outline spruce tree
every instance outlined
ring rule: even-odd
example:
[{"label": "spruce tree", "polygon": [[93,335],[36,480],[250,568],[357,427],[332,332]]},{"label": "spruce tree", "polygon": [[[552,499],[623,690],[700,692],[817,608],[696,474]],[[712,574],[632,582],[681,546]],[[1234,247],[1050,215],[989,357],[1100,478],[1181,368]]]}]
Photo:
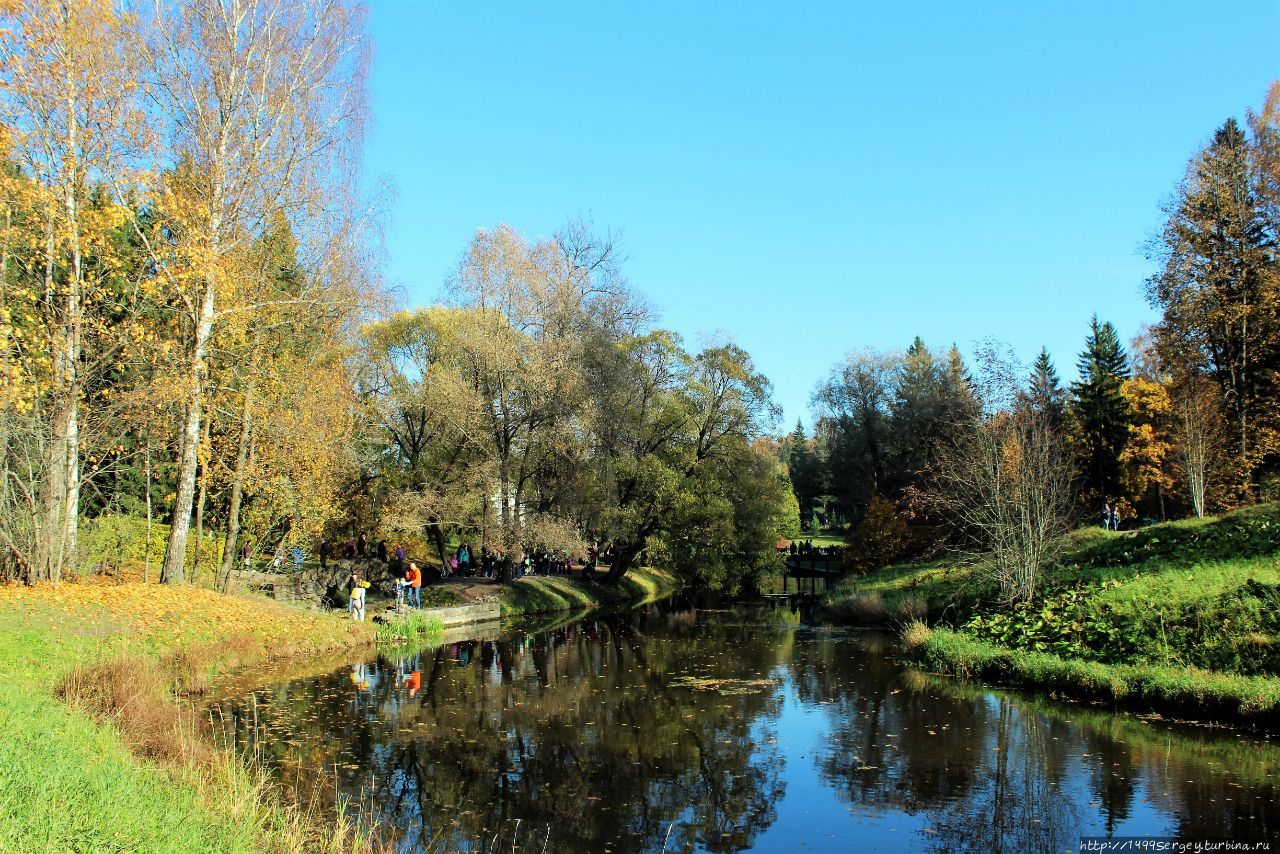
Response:
[{"label": "spruce tree", "polygon": [[1126,354],[1113,325],[1108,322],[1100,323],[1094,314],[1085,348],[1078,359],[1079,378],[1071,387],[1072,438],[1082,490],[1082,497],[1095,509],[1119,495],[1121,475],[1120,455],[1128,439],[1130,419],[1128,404],[1121,391],[1121,386],[1130,374]]},{"label": "spruce tree", "polygon": [[957,346],[953,344],[948,351],[946,365],[940,369],[940,428],[945,431],[955,431],[959,425],[976,415],[980,407],[974,388],[972,378]]},{"label": "spruce tree", "polygon": [[1046,417],[1055,430],[1061,426],[1066,405],[1066,391],[1061,385],[1056,369],[1046,348],[1042,348],[1032,367],[1026,396],[1028,405],[1035,411]]},{"label": "spruce tree", "polygon": [[896,476],[891,486],[894,491],[907,485],[927,466],[939,418],[940,380],[936,360],[921,338],[916,337],[906,353],[897,372],[896,393],[892,409],[892,438],[894,450]]},{"label": "spruce tree", "polygon": [[803,527],[807,529],[812,521],[813,514],[823,490],[821,462],[809,444],[803,424],[798,420],[795,429],[790,436],[787,463],[793,493],[796,498]]}]

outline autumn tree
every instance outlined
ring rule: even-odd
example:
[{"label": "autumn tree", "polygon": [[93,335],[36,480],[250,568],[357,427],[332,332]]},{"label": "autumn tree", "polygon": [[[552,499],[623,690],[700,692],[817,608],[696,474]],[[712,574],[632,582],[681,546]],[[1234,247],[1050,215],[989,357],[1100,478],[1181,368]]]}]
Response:
[{"label": "autumn tree", "polygon": [[487,529],[493,512],[491,497],[497,493],[493,461],[482,454],[485,426],[480,407],[475,404],[467,372],[470,362],[462,338],[467,325],[484,321],[479,312],[438,306],[414,311],[402,311],[366,326],[362,332],[361,359],[358,377],[364,426],[378,441],[368,462],[379,477],[368,486],[388,528],[404,534],[428,534],[443,568],[447,565],[445,538],[450,529]]},{"label": "autumn tree", "polygon": [[157,3],[137,45],[150,98],[171,130],[171,149],[177,162],[169,174],[162,201],[168,219],[163,233],[168,245],[156,246],[157,266],[184,300],[188,344],[180,380],[185,392],[176,495],[163,572],[166,582],[183,582],[187,539],[195,495],[202,420],[205,416],[210,339],[225,310],[245,311],[245,306],[225,304],[234,253],[260,235],[279,212],[292,213],[315,203],[316,196],[351,175],[348,156],[355,148],[364,99],[364,72],[367,51],[359,9],[346,3],[323,0],[191,0],[178,4]]},{"label": "autumn tree", "polygon": [[107,198],[91,199],[95,180],[111,179],[126,182],[127,160],[138,144],[137,129],[142,126],[125,41],[133,21],[113,4],[91,0],[25,0],[6,6],[0,48],[0,116],[12,135],[12,154],[22,174],[9,177],[23,186],[5,205],[5,279],[13,273],[15,226],[25,231],[24,245],[38,246],[38,258],[31,252],[20,288],[32,295],[38,310],[38,325],[49,359],[26,379],[38,383],[38,407],[27,414],[44,450],[40,464],[28,577],[56,580],[74,563],[77,552],[84,437],[82,407],[87,376],[104,365],[93,340],[100,331],[98,305],[112,296],[88,267],[91,256],[109,249],[105,236],[127,213]]},{"label": "autumn tree", "polygon": [[[1232,426],[1230,451],[1237,499],[1256,497],[1261,467],[1276,452],[1277,434],[1275,377],[1280,365],[1280,324],[1277,320],[1276,220],[1267,213],[1266,194],[1273,174],[1259,166],[1268,161],[1256,153],[1246,132],[1232,119],[1218,128],[1208,146],[1193,159],[1166,212],[1167,219],[1151,251],[1161,268],[1147,283],[1148,300],[1163,313],[1155,334],[1163,361],[1178,373],[1210,376],[1216,381]],[[1261,140],[1270,140],[1275,122],[1263,117],[1257,125]]]},{"label": "autumn tree", "polygon": [[1121,384],[1120,392],[1127,404],[1129,415],[1129,434],[1120,456],[1121,482],[1125,499],[1131,505],[1130,509],[1151,518],[1166,519],[1166,503],[1175,485],[1173,465],[1174,451],[1172,435],[1172,405],[1169,381],[1132,376]]},{"label": "autumn tree", "polygon": [[1172,432],[1175,438],[1178,458],[1194,512],[1199,519],[1206,515],[1217,480],[1220,475],[1226,442],[1227,432],[1221,409],[1218,386],[1209,378],[1197,375],[1183,376],[1174,384],[1171,396]]},{"label": "autumn tree", "polygon": [[939,508],[950,517],[958,536],[957,549],[974,560],[980,571],[998,585],[1002,598],[1009,602],[1031,602],[1036,595],[1044,566],[1052,559],[1071,522],[1072,490],[1072,463],[1059,435],[1044,412],[1029,405],[1026,389],[1010,385],[1010,379],[1023,375],[1020,368],[997,358],[988,360],[980,388],[985,410],[975,414],[945,451],[939,465],[933,495]]}]

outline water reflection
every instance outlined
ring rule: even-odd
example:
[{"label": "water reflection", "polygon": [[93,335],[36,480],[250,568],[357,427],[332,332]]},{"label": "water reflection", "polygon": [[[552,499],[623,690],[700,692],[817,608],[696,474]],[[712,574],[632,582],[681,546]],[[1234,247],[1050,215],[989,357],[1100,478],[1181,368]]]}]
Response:
[{"label": "water reflection", "polygon": [[241,746],[258,748],[288,784],[362,803],[400,850],[546,851],[811,850],[1074,850],[1079,835],[1175,834],[1188,838],[1269,838],[1275,834],[1277,747],[1236,735],[1188,733],[1076,708],[997,694],[922,675],[894,664],[880,638],[805,628],[791,611],[701,611],[656,605],[621,615],[524,630],[285,677],[220,704],[229,731]]}]

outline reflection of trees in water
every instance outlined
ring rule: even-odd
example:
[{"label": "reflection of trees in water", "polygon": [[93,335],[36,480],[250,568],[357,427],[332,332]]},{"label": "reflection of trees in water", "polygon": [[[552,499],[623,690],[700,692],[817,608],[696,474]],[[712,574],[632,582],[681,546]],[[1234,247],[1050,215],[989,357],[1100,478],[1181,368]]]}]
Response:
[{"label": "reflection of trees in water", "polygon": [[[694,844],[721,851],[743,848],[774,822],[783,790],[784,759],[772,744],[781,709],[778,690],[722,695],[667,687],[676,676],[755,680],[783,668],[801,702],[826,708],[825,749],[816,760],[821,777],[861,813],[893,808],[921,817],[929,830],[917,841],[940,850],[1044,850],[1071,847],[1080,833],[1177,833],[1184,838],[1268,838],[1276,835],[1276,795],[1270,775],[1280,764],[1280,749],[1237,736],[1190,735],[1101,711],[1003,695],[902,669],[866,639],[854,642],[807,630],[792,632],[745,624],[740,615],[671,613],[655,608],[614,619],[598,619],[493,641],[454,644],[404,658],[386,658],[321,678],[302,679],[258,691],[257,730],[244,724],[256,714],[246,702],[229,706],[243,745],[258,742],[283,779],[315,782],[374,805],[374,816],[409,847],[471,842],[476,850],[542,849],[553,850],[679,850]],[[1137,804],[1143,798],[1169,820],[1154,828]]]},{"label": "reflection of trees in water", "polygon": [[[450,645],[400,661],[383,659],[376,664],[376,684],[362,693],[340,675],[310,682],[312,690],[274,695],[259,714],[277,719],[279,733],[289,731],[291,753],[306,752],[311,742],[302,732],[308,720],[319,725],[315,732],[340,734],[344,745],[327,742],[332,756],[314,756],[321,769],[338,762],[338,787],[347,795],[374,803],[376,821],[407,835],[411,845],[445,841],[473,842],[476,850],[510,849],[516,819],[520,819],[520,845],[551,850],[615,850],[678,849],[697,843],[711,850],[741,849],[775,820],[774,805],[782,796],[781,758],[759,722],[777,714],[774,690],[726,696],[665,687],[672,676],[690,674],[720,679],[755,678],[770,667],[778,641],[768,632],[725,631],[650,611],[500,641]],[[404,674],[421,673],[421,691],[410,701]],[[644,634],[656,619],[664,631],[659,638]]]},{"label": "reflection of trees in water", "polygon": [[1067,730],[1034,715],[1023,714],[1011,700],[1001,698],[978,757],[972,786],[964,798],[930,810],[930,822],[936,833],[932,840],[937,851],[974,850],[997,852],[1048,852],[1075,849],[1081,819],[1080,805],[1063,784],[1068,763],[1065,742],[1060,734]]},{"label": "reflection of trees in water", "polygon": [[[930,678],[894,665],[885,655],[883,641],[870,634],[855,641],[816,640],[799,646],[789,665],[798,697],[828,709],[830,750],[817,761],[822,776],[851,804],[871,811],[889,807],[925,817],[926,843],[940,850],[1057,850],[1073,846],[1080,833],[1123,835],[1172,832],[1184,839],[1262,839],[1276,836],[1276,790],[1269,775],[1280,765],[1280,749],[1242,734],[1220,737],[1156,727],[1130,717],[1022,697],[1012,698],[951,680]],[[1126,827],[1141,796],[1169,818],[1167,825]]]},{"label": "reflection of trees in water", "polygon": [[872,645],[871,654],[851,655],[854,644],[820,641],[807,645],[808,653],[792,660],[797,688],[803,698],[826,704],[831,731],[828,751],[818,763],[822,777],[852,804],[872,811],[890,807],[911,814],[927,814],[927,842],[942,850],[1037,850],[1060,847],[1075,826],[1070,799],[1059,791],[1064,759],[1051,731],[1038,720],[1023,718],[1007,703],[994,704],[978,699],[962,702],[923,689],[878,649],[874,637],[861,642]]},{"label": "reflection of trees in water", "polygon": [[[1021,696],[1015,700],[949,679],[923,678],[926,689],[962,703],[998,703],[1001,709],[1010,709],[1015,727],[1039,731],[1036,740],[1045,747],[1043,766],[1055,791],[1075,804],[1073,825],[1064,826],[1069,844],[1076,835],[1172,835],[1184,840],[1222,839],[1243,840],[1276,839],[1280,833],[1278,795],[1273,776],[1280,763],[1280,746],[1244,732],[1219,733],[1154,725],[1127,715]],[[1149,822],[1126,828],[1140,797],[1168,818],[1165,824],[1152,827]],[[982,808],[980,800],[974,802],[975,813]]]}]

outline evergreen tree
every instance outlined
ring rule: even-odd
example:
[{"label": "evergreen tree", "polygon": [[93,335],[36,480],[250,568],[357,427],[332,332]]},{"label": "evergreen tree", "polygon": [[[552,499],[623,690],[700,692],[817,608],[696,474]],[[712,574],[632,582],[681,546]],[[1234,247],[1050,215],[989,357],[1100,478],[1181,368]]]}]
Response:
[{"label": "evergreen tree", "polygon": [[921,338],[916,337],[906,352],[898,370],[895,399],[892,410],[892,436],[895,449],[895,462],[893,482],[889,486],[893,492],[907,485],[928,465],[930,446],[936,437],[935,430],[940,418],[941,381],[936,360]]},{"label": "evergreen tree", "polygon": [[822,464],[811,447],[802,423],[797,419],[797,424],[788,441],[787,465],[793,492],[796,498],[803,526],[808,529],[823,489]]},{"label": "evergreen tree", "polygon": [[1094,314],[1085,346],[1078,361],[1079,378],[1071,387],[1072,397],[1073,441],[1083,497],[1092,509],[1121,494],[1121,469],[1120,459],[1129,435],[1130,415],[1128,403],[1122,392],[1123,383],[1130,375],[1126,354],[1113,325],[1108,322],[1100,323]]},{"label": "evergreen tree", "polygon": [[976,415],[980,407],[974,388],[972,378],[958,348],[953,344],[948,350],[946,366],[940,370],[940,428],[946,431],[954,431],[968,419]]},{"label": "evergreen tree", "polygon": [[1046,417],[1053,428],[1057,429],[1061,426],[1066,404],[1066,391],[1061,385],[1056,369],[1046,348],[1042,348],[1032,367],[1026,396],[1028,405],[1035,411]]}]

